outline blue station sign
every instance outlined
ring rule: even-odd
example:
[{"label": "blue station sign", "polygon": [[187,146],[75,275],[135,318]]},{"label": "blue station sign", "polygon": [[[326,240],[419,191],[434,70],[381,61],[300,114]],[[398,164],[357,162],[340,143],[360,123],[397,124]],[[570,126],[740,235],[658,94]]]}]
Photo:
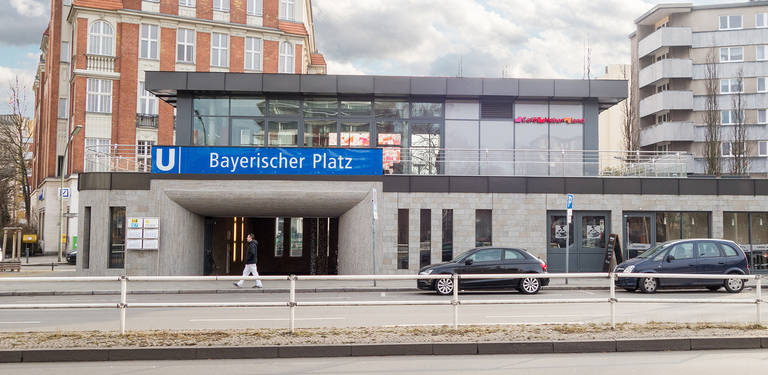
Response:
[{"label": "blue station sign", "polygon": [[163,174],[217,174],[240,175],[383,175],[382,149],[314,148],[279,148],[184,146],[154,146],[152,150],[152,173]]}]

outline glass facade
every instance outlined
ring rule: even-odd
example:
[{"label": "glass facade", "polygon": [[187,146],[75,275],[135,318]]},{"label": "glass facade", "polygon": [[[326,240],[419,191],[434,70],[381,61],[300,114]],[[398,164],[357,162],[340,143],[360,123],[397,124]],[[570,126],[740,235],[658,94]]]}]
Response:
[{"label": "glass facade", "polygon": [[432,263],[431,260],[431,209],[420,209],[420,267],[426,266]]},{"label": "glass facade", "polygon": [[723,212],[723,237],[739,244],[746,253],[753,271],[756,272],[768,272],[768,212]]},{"label": "glass facade", "polygon": [[492,210],[481,209],[476,211],[475,224],[475,234],[476,240],[475,247],[492,246]]},{"label": "glass facade", "polygon": [[409,209],[398,209],[397,218],[397,269],[409,269]]},{"label": "glass facade", "polygon": [[124,268],[125,252],[126,216],[126,207],[110,207],[110,242],[108,264],[108,268]]},{"label": "glass facade", "polygon": [[444,263],[453,259],[453,209],[443,209],[442,212],[442,260]]}]

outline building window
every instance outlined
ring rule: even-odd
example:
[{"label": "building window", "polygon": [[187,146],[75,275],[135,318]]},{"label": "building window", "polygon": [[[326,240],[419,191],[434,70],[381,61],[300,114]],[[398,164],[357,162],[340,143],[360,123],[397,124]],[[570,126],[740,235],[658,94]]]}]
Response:
[{"label": "building window", "polygon": [[661,54],[657,56],[655,60],[656,62],[664,60],[669,58],[669,56],[668,52]]},{"label": "building window", "polygon": [[108,262],[108,268],[124,268],[125,238],[125,225],[126,207],[110,207],[110,242]]},{"label": "building window", "polygon": [[669,91],[669,83],[665,83],[665,84],[658,85],[656,88],[656,93],[660,93],[665,91]]},{"label": "building window", "polygon": [[138,108],[137,112],[140,114],[153,115],[158,115],[158,101],[157,97],[153,94],[145,90],[145,82],[139,82],[138,89],[139,94],[138,103]]},{"label": "building window", "polygon": [[112,80],[107,80],[88,78],[87,81],[87,103],[86,112],[103,113],[111,113],[112,89]]},{"label": "building window", "polygon": [[88,53],[94,55],[100,55],[113,56],[113,38],[114,34],[112,26],[108,23],[104,21],[96,21],[91,25],[89,30]]},{"label": "building window", "polygon": [[397,253],[397,269],[409,269],[409,209],[398,209],[397,218],[397,224],[398,228],[397,241],[398,246]]},{"label": "building window", "polygon": [[285,218],[278,217],[276,221],[275,232],[275,240],[274,257],[282,257],[284,253],[285,235],[284,224],[285,226]]},{"label": "building window", "polygon": [[735,16],[719,16],[719,29],[723,30],[742,29],[742,15]]},{"label": "building window", "polygon": [[70,61],[69,41],[62,41],[61,44],[60,57],[60,61],[63,62],[69,63]]},{"label": "building window", "polygon": [[723,212],[723,234],[724,239],[733,241],[740,245],[746,252],[751,266],[753,270],[757,270],[764,271],[768,270],[768,213],[764,212]]},{"label": "building window", "polygon": [[743,93],[743,87],[742,83],[740,79],[735,78],[733,79],[720,79],[720,94],[724,94]]},{"label": "building window", "polygon": [[768,78],[766,77],[761,77],[757,78],[757,92],[768,92]]},{"label": "building window", "polygon": [[492,246],[492,210],[477,209],[476,212],[476,242],[475,247]]},{"label": "building window", "polygon": [[768,45],[759,45],[761,46],[756,46],[756,60],[760,61],[767,60],[768,60]]},{"label": "building window", "polygon": [[757,110],[758,117],[757,122],[760,124],[764,124],[768,123],[768,109],[759,109],[761,110]]},{"label": "building window", "polygon": [[58,109],[58,118],[61,119],[68,119],[68,100],[65,98],[59,98]]},{"label": "building window", "polygon": [[739,123],[739,120],[743,120],[745,117],[744,111],[738,112],[734,110],[721,110],[721,125],[731,125]]},{"label": "building window", "polygon": [[218,67],[228,67],[228,35],[221,33],[211,33],[211,65]]},{"label": "building window", "polygon": [[145,59],[158,59],[158,39],[159,29],[157,25],[142,24],[140,27],[140,40],[139,57]]},{"label": "building window", "polygon": [[420,240],[419,245],[420,253],[420,268],[431,264],[431,209],[420,209]]},{"label": "building window", "polygon": [[295,20],[295,0],[280,0],[279,15],[279,19],[293,21]]},{"label": "building window", "polygon": [[110,138],[97,138],[85,137],[85,151],[84,156],[85,168],[85,172],[107,172],[110,168]]},{"label": "building window", "polygon": [[262,14],[263,5],[262,4],[262,0],[247,0],[247,14],[250,15],[257,16],[261,16]]},{"label": "building window", "polygon": [[441,259],[443,262],[447,262],[453,259],[453,209],[442,209],[442,255]]},{"label": "building window", "polygon": [[261,38],[249,37],[245,37],[245,70],[254,70],[256,71],[261,70],[262,42]]},{"label": "building window", "polygon": [[186,63],[194,63],[195,49],[195,31],[190,29],[183,29],[181,28],[177,30],[177,62]]},{"label": "building window", "polygon": [[229,0],[213,0],[213,10],[216,11],[228,12],[229,10]]},{"label": "building window", "polygon": [[656,124],[659,124],[670,121],[669,120],[669,113],[666,113],[656,116]]},{"label": "building window", "polygon": [[743,47],[725,47],[720,49],[720,62],[743,62]]},{"label": "building window", "polygon": [[290,246],[289,257],[302,257],[303,251],[303,218],[290,218]]},{"label": "building window", "polygon": [[768,27],[768,13],[760,13],[756,14],[756,20],[755,24],[757,28],[763,28]]},{"label": "building window", "polygon": [[731,142],[722,142],[721,145],[721,156],[726,157],[733,157],[733,146]]},{"label": "building window", "polygon": [[195,6],[195,0],[179,0],[179,6],[186,7],[194,8]]},{"label": "building window", "polygon": [[758,141],[758,152],[759,156],[768,156],[768,141]]},{"label": "building window", "polygon": [[155,141],[143,140],[139,140],[137,143],[136,155],[137,161],[137,171],[142,172],[150,172],[152,168],[152,148],[155,144]]},{"label": "building window", "polygon": [[294,73],[294,53],[292,44],[288,42],[284,42],[280,44],[279,59],[279,73]]},{"label": "building window", "polygon": [[669,143],[664,143],[666,144],[657,144],[655,147],[655,151],[665,153],[669,151]]}]

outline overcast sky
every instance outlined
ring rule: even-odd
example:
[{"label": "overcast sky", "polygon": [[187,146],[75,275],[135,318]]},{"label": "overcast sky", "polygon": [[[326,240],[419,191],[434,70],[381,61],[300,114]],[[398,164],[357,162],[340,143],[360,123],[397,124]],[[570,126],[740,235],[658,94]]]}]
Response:
[{"label": "overcast sky", "polygon": [[[661,1],[655,0],[320,0],[313,0],[318,51],[325,54],[330,74],[422,75],[458,76],[460,60],[466,77],[506,77],[582,78],[584,74],[584,59],[585,43],[589,40],[592,76],[599,76],[606,64],[629,63],[629,44],[627,36],[633,29],[633,20]],[[28,88],[33,82],[41,37],[49,18],[49,0],[0,0],[0,113],[7,111],[8,83],[17,75]],[[738,2],[747,0],[695,0],[695,4]]]}]

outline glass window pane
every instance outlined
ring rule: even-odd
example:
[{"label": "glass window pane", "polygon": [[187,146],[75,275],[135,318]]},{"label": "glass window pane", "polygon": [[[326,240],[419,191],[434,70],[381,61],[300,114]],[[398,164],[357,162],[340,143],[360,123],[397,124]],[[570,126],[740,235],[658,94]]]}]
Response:
[{"label": "glass window pane", "polygon": [[742,26],[742,17],[740,16],[731,16],[730,19],[730,28],[741,28]]},{"label": "glass window pane", "polygon": [[668,241],[681,239],[681,218],[680,213],[670,212],[656,212],[656,243],[662,243]]},{"label": "glass window pane", "polygon": [[196,98],[193,101],[195,116],[204,116],[208,115],[213,116],[229,116],[229,98]]},{"label": "glass window pane", "polygon": [[278,217],[276,221],[275,234],[275,240],[274,257],[282,257],[284,252],[285,231],[284,230],[285,218]]},{"label": "glass window pane", "polygon": [[350,147],[366,147],[370,146],[370,124],[367,122],[342,122],[341,127],[340,142],[341,146]]},{"label": "glass window pane", "polygon": [[264,146],[264,120],[257,119],[241,118],[232,118],[232,137],[230,145],[237,146]]},{"label": "glass window pane", "polygon": [[568,236],[568,230],[573,234],[573,221],[566,229],[566,216],[557,215],[551,217],[550,237],[550,241],[549,248],[566,248],[566,238],[569,238],[569,244],[573,246],[574,240],[574,235]]},{"label": "glass window pane", "polygon": [[109,259],[108,268],[124,268],[125,241],[125,227],[126,207],[110,207],[110,238]]},{"label": "glass window pane", "polygon": [[768,270],[768,213],[751,213],[751,228],[752,234],[751,243],[750,262],[754,270],[759,270],[764,271]]},{"label": "glass window pane", "polygon": [[683,213],[682,218],[683,226],[683,238],[708,238],[710,233],[709,226],[709,217],[707,212],[695,212],[691,213]]},{"label": "glass window pane", "polygon": [[521,260],[525,259],[519,251],[508,249],[504,251],[504,260]]},{"label": "glass window pane", "polygon": [[719,257],[723,256],[719,247],[716,243],[712,242],[700,242],[698,245],[698,253],[699,258],[704,258]]},{"label": "glass window pane", "polygon": [[719,19],[720,29],[724,29],[728,28],[728,17],[726,16],[720,16]]},{"label": "glass window pane", "polygon": [[476,247],[487,246],[492,246],[492,210],[476,210]]},{"label": "glass window pane", "polygon": [[743,213],[725,212],[723,215],[723,238],[729,240],[733,241],[745,248],[749,248],[749,230],[748,213]]},{"label": "glass window pane", "polygon": [[420,260],[420,268],[431,264],[431,209],[421,209],[420,212]]},{"label": "glass window pane", "polygon": [[266,102],[264,98],[231,98],[231,116],[265,116],[266,112]]},{"label": "glass window pane", "polygon": [[374,110],[376,118],[398,118],[407,119],[409,116],[409,104],[407,101],[387,100],[376,100],[374,106]]},{"label": "glass window pane", "polygon": [[741,47],[734,47],[736,48],[731,48],[731,60],[735,61],[739,61],[743,60],[743,48]]},{"label": "glass window pane", "polygon": [[408,269],[409,267],[409,209],[398,209],[397,223],[398,227],[397,244],[398,242],[397,259],[397,269]]},{"label": "glass window pane", "polygon": [[500,262],[502,255],[502,249],[487,249],[485,250],[478,251],[469,257],[468,259],[472,259],[475,262]]},{"label": "glass window pane", "polygon": [[453,259],[453,209],[442,209],[442,261],[447,262]]},{"label": "glass window pane", "polygon": [[299,114],[299,100],[269,100],[269,114],[276,116],[292,116],[297,117]]},{"label": "glass window pane", "polygon": [[228,121],[228,117],[206,117],[198,116],[194,118],[193,141],[193,145],[206,145],[210,146],[215,145],[227,145],[229,140]]},{"label": "glass window pane", "polygon": [[290,218],[290,248],[289,257],[301,257],[303,254],[303,218]]},{"label": "glass window pane", "polygon": [[320,147],[337,146],[337,137],[336,120],[305,120],[304,127],[304,146]]},{"label": "glass window pane", "polygon": [[687,259],[694,259],[693,247],[694,247],[693,243],[680,243],[682,244],[675,245],[670,251],[669,255],[673,256],[676,260]]},{"label": "glass window pane", "polygon": [[589,248],[605,248],[605,216],[582,216],[582,248],[588,247]]},{"label": "glass window pane", "polygon": [[441,144],[440,137],[441,128],[439,124],[414,124],[412,127],[410,145],[411,173],[423,175],[433,175],[438,173],[438,158]]},{"label": "glass window pane", "polygon": [[403,142],[406,140],[408,122],[402,121],[378,121],[376,124],[376,129],[378,138],[377,143],[378,146],[390,146],[394,145],[399,146],[406,146],[407,144]]},{"label": "glass window pane", "polygon": [[268,131],[268,146],[298,146],[298,121],[270,121]]},{"label": "glass window pane", "polygon": [[342,100],[341,103],[341,113],[342,117],[355,117],[362,116],[366,117],[371,115],[371,111],[372,107],[371,101],[346,101]]},{"label": "glass window pane", "polygon": [[309,100],[305,100],[303,109],[304,117],[323,118],[335,118],[338,113],[338,101],[335,99],[311,99]]},{"label": "glass window pane", "polygon": [[414,118],[424,117],[429,118],[442,118],[443,104],[441,103],[413,103],[412,106],[413,106],[412,110]]}]

